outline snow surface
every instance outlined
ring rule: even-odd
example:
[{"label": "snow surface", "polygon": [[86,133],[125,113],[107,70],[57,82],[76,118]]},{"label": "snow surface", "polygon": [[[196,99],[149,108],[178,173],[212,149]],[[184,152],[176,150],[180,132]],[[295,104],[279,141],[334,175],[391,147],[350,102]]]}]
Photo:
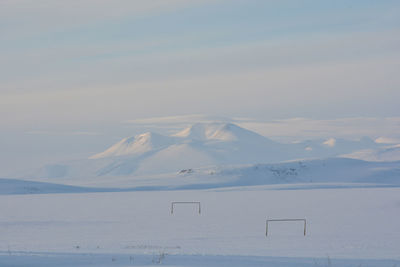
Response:
[{"label": "snow surface", "polygon": [[[152,265],[181,266],[295,266],[384,266],[400,265],[400,215],[400,188],[284,190],[266,190],[261,186],[213,190],[136,192],[24,195],[0,195],[0,231],[2,235],[0,246],[0,266],[135,266]],[[307,235],[303,237],[303,224],[295,222],[270,224],[269,237],[265,236],[265,222],[267,218],[307,218]],[[171,201],[200,201],[202,209],[199,215],[195,206],[187,205],[176,206],[173,215],[170,211]]]}]

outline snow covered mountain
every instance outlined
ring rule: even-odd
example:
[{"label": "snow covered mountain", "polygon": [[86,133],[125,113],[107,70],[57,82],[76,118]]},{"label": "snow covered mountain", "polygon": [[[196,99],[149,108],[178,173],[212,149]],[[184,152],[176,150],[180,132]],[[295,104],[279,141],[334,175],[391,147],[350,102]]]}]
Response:
[{"label": "snow covered mountain", "polygon": [[164,173],[175,173],[182,169],[228,164],[247,164],[269,162],[278,162],[284,160],[296,158],[285,144],[280,144],[258,134],[230,123],[199,123],[190,126],[171,136],[166,136],[149,132],[123,139],[104,151],[91,156],[87,159],[70,162],[45,165],[32,176],[46,178],[116,176],[157,174]]},{"label": "snow covered mountain", "polygon": [[256,133],[231,123],[216,123],[198,123],[190,126],[170,136],[166,136],[149,132],[123,139],[109,148],[86,159],[63,163],[51,164],[45,166],[32,175],[22,176],[22,178],[36,177],[49,178],[61,178],[133,176],[153,175],[169,173],[178,173],[180,170],[216,166],[276,163],[290,160],[334,157],[339,155],[348,154],[361,149],[379,149],[380,145],[368,138],[353,141],[331,138],[324,140],[313,140],[299,143],[289,144],[278,143]]}]

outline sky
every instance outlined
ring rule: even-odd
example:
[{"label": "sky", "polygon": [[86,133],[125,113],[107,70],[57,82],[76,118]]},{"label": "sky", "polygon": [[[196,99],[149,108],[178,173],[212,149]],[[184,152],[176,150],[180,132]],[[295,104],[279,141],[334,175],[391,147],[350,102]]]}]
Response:
[{"label": "sky", "polygon": [[337,0],[333,1],[309,0],[190,0],[114,0],[51,1],[47,0],[0,0],[0,151],[1,168],[24,155],[32,165],[36,158],[53,158],[57,155],[88,153],[124,134],[142,129],[123,122],[162,116],[183,116],[189,114],[210,114],[214,116],[254,118],[260,121],[306,118],[318,121],[345,118],[374,118],[378,121],[400,116],[398,102],[400,95],[400,2],[396,0]]}]

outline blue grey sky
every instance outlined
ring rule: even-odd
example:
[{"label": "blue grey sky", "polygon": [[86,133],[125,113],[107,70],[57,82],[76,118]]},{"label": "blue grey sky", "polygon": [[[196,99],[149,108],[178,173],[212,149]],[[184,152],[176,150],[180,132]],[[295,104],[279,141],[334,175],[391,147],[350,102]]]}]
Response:
[{"label": "blue grey sky", "polygon": [[153,116],[201,113],[231,115],[246,115],[272,118],[299,117],[397,116],[400,112],[396,103],[399,98],[400,20],[400,2],[387,0],[289,1],[211,1],[181,1],[177,0],[141,1],[53,1],[3,0],[0,4],[0,48],[1,54],[0,99],[1,124],[10,127],[24,128],[35,125],[62,124],[84,124],[88,121],[107,122]]},{"label": "blue grey sky", "polygon": [[22,139],[40,143],[46,138],[34,141],[26,137],[26,133],[42,133],[56,131],[79,133],[93,140],[92,132],[120,126],[120,122],[143,118],[192,114],[208,114],[230,117],[249,117],[265,120],[305,117],[315,119],[330,119],[352,117],[400,117],[398,102],[400,98],[400,2],[393,0],[298,0],[200,0],[148,0],[144,1],[120,0],[110,1],[100,0],[62,1],[0,0],[0,115],[1,135],[7,139],[2,150],[7,150]]}]

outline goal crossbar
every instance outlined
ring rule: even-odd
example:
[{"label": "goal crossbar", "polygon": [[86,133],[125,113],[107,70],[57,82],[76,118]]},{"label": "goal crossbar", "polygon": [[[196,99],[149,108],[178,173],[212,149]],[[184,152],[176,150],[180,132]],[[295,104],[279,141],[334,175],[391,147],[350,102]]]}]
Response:
[{"label": "goal crossbar", "polygon": [[306,233],[306,229],[307,225],[306,219],[267,219],[266,222],[266,236],[268,236],[268,230],[269,222],[285,222],[300,221],[304,222],[304,231],[303,233],[305,237]]},{"label": "goal crossbar", "polygon": [[199,202],[182,201],[177,201],[175,202],[171,202],[171,214],[173,214],[175,205],[182,204],[188,204],[197,205],[198,207],[198,212],[200,215],[201,211],[201,203]]}]

